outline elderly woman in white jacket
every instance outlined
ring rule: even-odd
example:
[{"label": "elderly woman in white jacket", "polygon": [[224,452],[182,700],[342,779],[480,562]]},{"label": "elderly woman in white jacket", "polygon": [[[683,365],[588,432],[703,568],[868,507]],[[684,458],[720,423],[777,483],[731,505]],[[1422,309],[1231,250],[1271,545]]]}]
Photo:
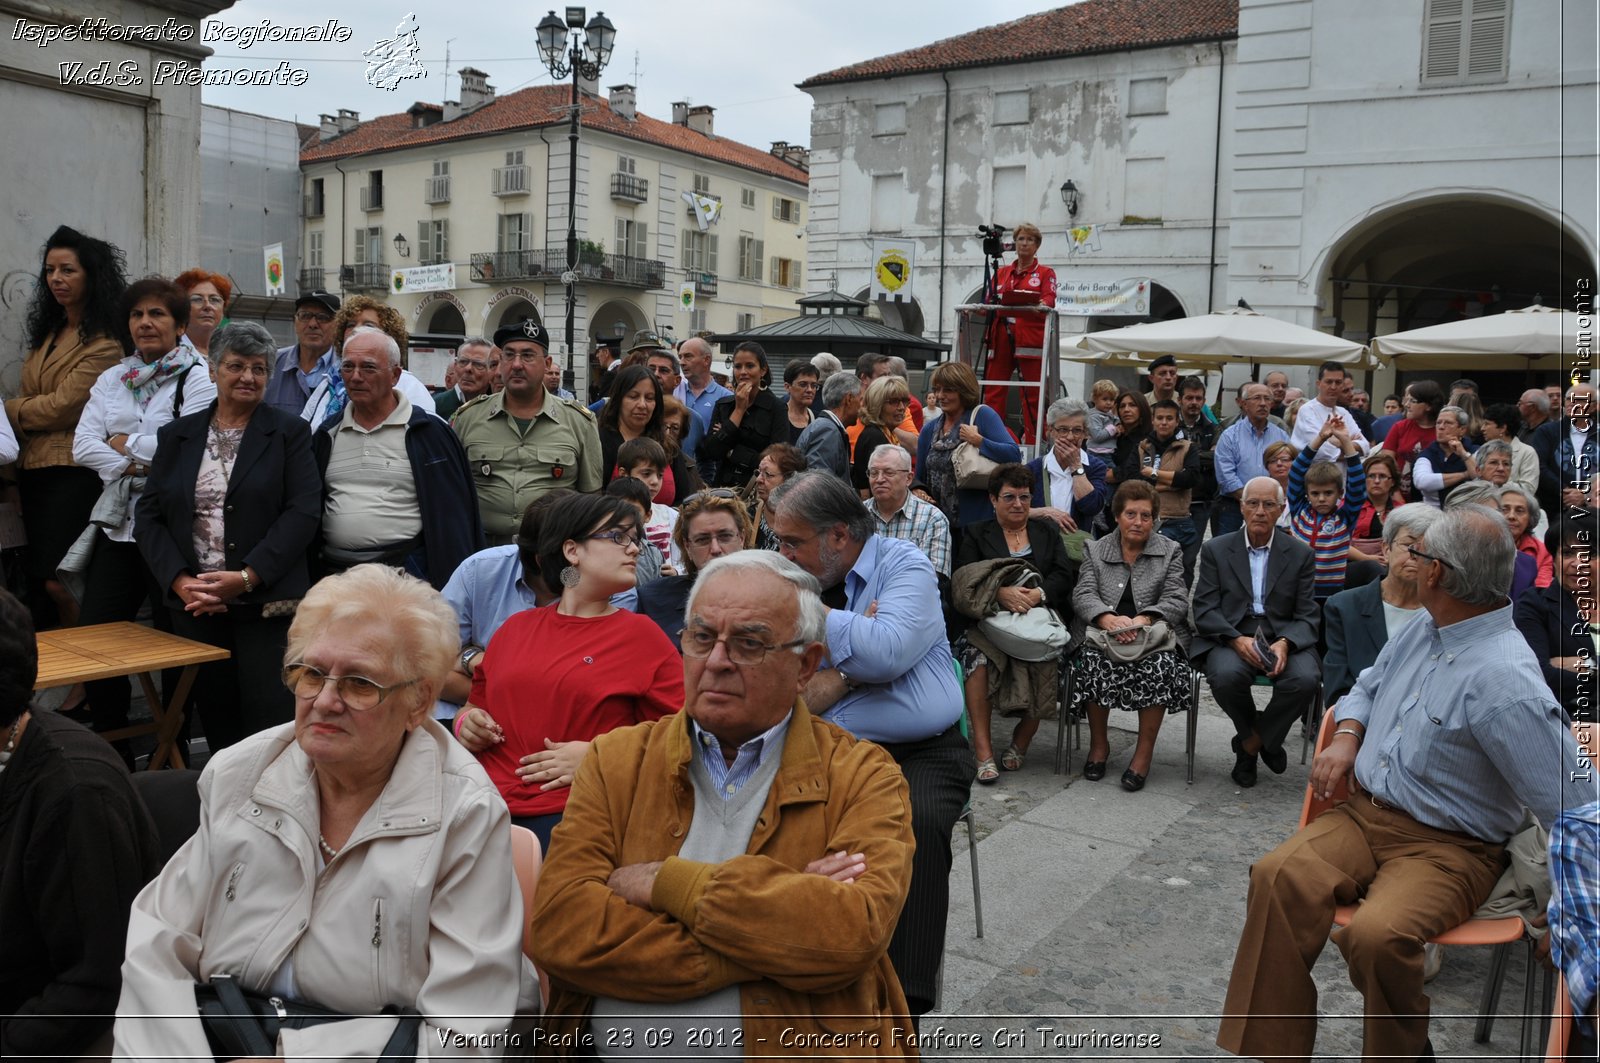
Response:
[{"label": "elderly woman in white jacket", "polygon": [[417,1058],[497,1056],[514,1015],[533,1002],[533,972],[521,952],[525,915],[513,870],[508,812],[496,789],[473,757],[428,715],[459,648],[456,617],[436,590],[393,569],[366,564],[321,581],[302,601],[289,635],[284,678],[296,695],[295,723],[264,732],[215,755],[202,777],[200,830],[134,902],[115,1029],[117,1058],[213,1057],[196,1010],[195,984],[228,974],[245,990],[364,1016],[281,1033],[275,1050],[281,1057],[377,1057],[398,1020],[376,1014],[388,1006],[415,1007],[422,1015]]}]

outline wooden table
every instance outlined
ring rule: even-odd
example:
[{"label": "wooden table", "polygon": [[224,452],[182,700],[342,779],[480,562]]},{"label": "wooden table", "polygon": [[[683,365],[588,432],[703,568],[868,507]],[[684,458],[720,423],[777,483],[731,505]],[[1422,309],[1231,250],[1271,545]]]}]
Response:
[{"label": "wooden table", "polygon": [[[72,685],[81,682],[135,675],[143,690],[154,721],[99,733],[108,741],[155,733],[158,742],[147,766],[152,770],[166,766],[185,767],[175,741],[183,720],[183,708],[201,664],[230,658],[229,651],[128,622],[121,622],[40,632],[37,636],[39,656],[35,690]],[[157,692],[154,677],[159,670],[182,667],[183,671],[164,708]]]}]

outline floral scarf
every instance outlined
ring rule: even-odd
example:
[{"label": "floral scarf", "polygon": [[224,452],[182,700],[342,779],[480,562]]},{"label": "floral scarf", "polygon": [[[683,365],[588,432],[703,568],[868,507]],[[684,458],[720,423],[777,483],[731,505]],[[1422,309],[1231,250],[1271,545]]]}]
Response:
[{"label": "floral scarf", "polygon": [[121,377],[122,384],[132,392],[139,407],[147,406],[154,395],[168,379],[181,376],[195,366],[201,364],[201,360],[191,347],[181,344],[155,361],[128,369]]}]

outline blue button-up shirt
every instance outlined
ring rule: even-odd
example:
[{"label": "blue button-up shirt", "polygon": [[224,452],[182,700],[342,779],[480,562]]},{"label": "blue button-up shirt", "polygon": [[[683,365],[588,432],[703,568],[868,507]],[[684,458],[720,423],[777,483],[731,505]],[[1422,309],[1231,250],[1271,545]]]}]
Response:
[{"label": "blue button-up shirt", "polygon": [[725,801],[731,799],[756,772],[769,754],[781,755],[787,730],[794,713],[792,709],[777,725],[739,745],[733,765],[729,765],[724,757],[719,739],[692,720],[690,724],[696,750],[707,771],[712,784]]},{"label": "blue button-up shirt", "polygon": [[338,356],[332,347],[318,359],[309,374],[299,369],[299,344],[279,349],[277,359],[264,395],[264,403],[297,417],[300,416],[312,392],[318,384],[335,372]]},{"label": "blue button-up shirt", "polygon": [[[963,714],[963,694],[956,681],[932,563],[916,544],[873,534],[845,578],[846,609],[830,609],[827,619],[828,662],[862,686],[848,693],[823,716],[858,737],[879,742],[903,742],[927,739],[948,730]],[[873,617],[862,615],[876,601],[878,609]]]},{"label": "blue button-up shirt", "polygon": [[[673,394],[687,406],[699,421],[698,425],[691,424],[692,440],[683,440],[682,445],[686,453],[698,459],[697,449],[701,440],[713,424],[714,407],[719,398],[734,394],[731,390],[718,383],[714,378],[709,381],[705,390],[695,396],[686,377],[679,384]],[[699,465],[700,476],[706,484],[714,483],[718,462],[700,460]]]},{"label": "blue button-up shirt", "polygon": [[1561,811],[1593,800],[1593,785],[1562,711],[1543,679],[1538,661],[1512,622],[1512,608],[1508,605],[1440,629],[1431,616],[1419,617],[1386,644],[1373,665],[1362,672],[1354,688],[1336,705],[1336,719],[1360,721],[1366,730],[1355,764],[1356,780],[1370,793],[1427,825],[1500,844],[1520,827],[1524,805],[1549,826]]},{"label": "blue button-up shirt", "polygon": [[1275,441],[1289,442],[1289,433],[1269,421],[1259,434],[1247,418],[1242,418],[1221,433],[1214,451],[1214,469],[1220,494],[1227,495],[1240,490],[1252,478],[1268,475],[1262,457],[1263,451]]},{"label": "blue button-up shirt", "polygon": [[1270,559],[1271,539],[1269,538],[1267,545],[1259,548],[1250,545],[1247,537],[1245,542],[1250,570],[1252,586],[1252,610],[1255,614],[1264,616],[1266,612],[1266,575]]},{"label": "blue button-up shirt", "polygon": [[[457,616],[462,646],[486,647],[495,632],[513,614],[535,606],[534,592],[524,579],[519,549],[515,544],[479,550],[462,561],[441,592]],[[458,707],[442,700],[436,703],[435,717],[441,719],[452,717]]]}]

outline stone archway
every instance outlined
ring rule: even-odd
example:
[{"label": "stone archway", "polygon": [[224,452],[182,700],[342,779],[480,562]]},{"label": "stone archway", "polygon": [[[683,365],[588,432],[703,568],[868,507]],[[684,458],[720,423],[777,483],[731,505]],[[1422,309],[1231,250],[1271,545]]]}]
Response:
[{"label": "stone archway", "polygon": [[592,341],[607,340],[620,340],[624,350],[634,333],[642,329],[653,327],[649,318],[641,308],[628,300],[614,299],[601,303],[589,317],[586,333]]},{"label": "stone archway", "polygon": [[460,310],[450,302],[441,301],[434,308],[423,331],[430,334],[465,337],[466,333],[466,323]]},{"label": "stone archway", "polygon": [[[1386,204],[1353,221],[1327,251],[1317,269],[1319,301],[1334,332],[1362,343],[1377,335],[1518,309],[1537,303],[1576,310],[1577,278],[1594,276],[1594,257],[1584,238],[1556,215],[1535,204],[1492,193],[1462,192]],[[1484,395],[1503,395],[1533,385],[1528,373],[1487,371],[1473,374]],[[1461,372],[1405,374],[1383,387],[1428,377],[1446,385]]]}]

